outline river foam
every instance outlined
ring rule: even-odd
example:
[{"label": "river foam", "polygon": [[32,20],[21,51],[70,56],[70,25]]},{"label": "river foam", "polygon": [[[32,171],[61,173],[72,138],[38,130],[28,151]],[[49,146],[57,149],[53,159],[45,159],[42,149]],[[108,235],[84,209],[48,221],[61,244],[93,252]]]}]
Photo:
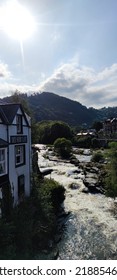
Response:
[{"label": "river foam", "polygon": [[[64,186],[66,190],[66,198],[64,204],[66,211],[72,212],[67,221],[62,240],[58,245],[59,249],[59,258],[62,259],[117,259],[117,221],[116,217],[113,213],[113,199],[105,197],[105,195],[99,194],[82,193],[84,187],[83,180],[83,174],[81,169],[76,175],[75,171],[76,167],[72,164],[68,162],[60,161],[55,158],[52,161],[52,155],[49,160],[49,153],[46,148],[46,146],[39,145],[40,150],[39,155],[39,164],[40,170],[44,170],[44,168],[52,167],[53,171],[51,175],[47,175],[48,178],[52,178]],[[74,188],[69,187],[72,184],[77,184],[78,187]],[[88,159],[89,161],[89,155],[87,155]]]}]

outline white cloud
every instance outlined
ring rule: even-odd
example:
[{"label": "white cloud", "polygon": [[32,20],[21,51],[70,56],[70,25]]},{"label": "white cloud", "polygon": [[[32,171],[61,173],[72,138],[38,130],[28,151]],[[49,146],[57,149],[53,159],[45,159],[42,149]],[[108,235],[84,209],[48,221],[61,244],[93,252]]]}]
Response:
[{"label": "white cloud", "polygon": [[91,76],[91,70],[92,72],[91,68],[89,73],[89,68],[82,68],[76,67],[75,63],[69,63],[61,66],[57,69],[55,71],[52,76],[47,79],[46,81],[41,84],[40,89],[43,90],[48,90],[61,93],[66,95],[67,92],[71,92],[80,90],[84,89],[86,85],[90,82]]},{"label": "white cloud", "polygon": [[[74,99],[83,104],[89,107],[93,106],[97,108],[105,106],[117,106],[117,83],[116,79],[117,73],[117,64],[114,64],[107,68],[106,68],[99,72],[97,72],[92,68],[84,66],[79,66],[74,60],[69,63],[64,64],[59,67],[55,71],[50,77],[43,82],[39,88],[42,91],[49,91],[65,96],[69,98]],[[114,104],[113,102],[114,99]]]},{"label": "white cloud", "polygon": [[0,98],[2,98],[6,96],[8,96],[12,94],[17,90],[23,93],[29,92],[32,93],[38,91],[37,87],[34,85],[30,86],[25,84],[26,85],[20,85],[4,82],[6,83],[0,83]]},{"label": "white cloud", "polygon": [[115,76],[116,74],[117,76],[117,64],[114,64],[109,67],[106,67],[104,70],[97,74],[97,80],[99,80],[110,79],[110,78]]},{"label": "white cloud", "polygon": [[[47,91],[55,93],[77,101],[88,107],[92,107],[99,108],[106,106],[117,106],[117,64],[114,64],[101,70],[101,71],[97,72],[92,68],[84,66],[80,66],[78,59],[72,59],[68,63],[64,63],[60,65],[54,72],[51,76],[45,79],[45,73],[41,73],[43,82],[38,86],[33,83],[32,85],[24,84],[20,84],[20,81],[14,82],[13,77],[8,83],[6,79],[2,79],[0,83],[0,96],[3,97],[9,95],[17,89],[22,92],[30,92],[30,93],[34,92]],[[3,78],[10,76],[7,65],[0,63],[0,76]]]},{"label": "white cloud", "polygon": [[0,61],[0,78],[9,78],[11,75],[11,73],[9,72],[7,64],[1,63]]}]

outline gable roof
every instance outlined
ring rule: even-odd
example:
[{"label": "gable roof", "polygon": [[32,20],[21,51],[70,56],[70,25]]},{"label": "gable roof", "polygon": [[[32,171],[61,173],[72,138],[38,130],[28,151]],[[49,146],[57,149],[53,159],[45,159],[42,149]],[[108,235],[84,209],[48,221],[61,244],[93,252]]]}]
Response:
[{"label": "gable roof", "polygon": [[8,124],[8,120],[5,114],[4,115],[4,110],[3,112],[2,108],[0,104],[0,117],[3,123]]},{"label": "gable roof", "polygon": [[17,104],[11,103],[13,104],[8,103],[10,104],[0,104],[0,116],[4,123],[5,121],[5,124],[12,124],[13,121],[15,116],[16,115],[19,108],[21,109],[22,113],[23,116],[27,124],[28,127],[29,125],[29,123],[26,117],[26,114],[25,114],[23,109],[21,105],[22,104]]}]

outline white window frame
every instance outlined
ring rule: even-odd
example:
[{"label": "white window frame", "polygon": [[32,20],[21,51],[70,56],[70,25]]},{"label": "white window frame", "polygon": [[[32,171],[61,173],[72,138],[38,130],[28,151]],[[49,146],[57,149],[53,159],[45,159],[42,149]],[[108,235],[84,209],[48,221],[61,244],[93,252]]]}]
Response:
[{"label": "white window frame", "polygon": [[0,176],[2,176],[6,174],[7,174],[7,148],[0,148]]},{"label": "white window frame", "polygon": [[24,165],[25,163],[25,145],[16,145],[15,148],[15,163],[16,167],[21,166],[19,165]]}]

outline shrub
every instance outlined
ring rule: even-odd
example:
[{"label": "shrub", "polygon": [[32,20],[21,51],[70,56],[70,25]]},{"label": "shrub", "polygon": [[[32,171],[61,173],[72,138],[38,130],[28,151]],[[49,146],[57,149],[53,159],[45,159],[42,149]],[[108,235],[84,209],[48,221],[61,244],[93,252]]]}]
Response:
[{"label": "shrub", "polygon": [[61,154],[59,155],[65,158],[69,157],[72,150],[72,145],[71,141],[66,139],[67,138],[58,138],[54,143],[54,149],[57,153]]},{"label": "shrub", "polygon": [[63,186],[51,179],[44,179],[44,180],[36,182],[36,187],[33,191],[33,195],[34,203],[36,207],[35,217],[34,238],[33,236],[34,243],[34,247],[37,248],[37,247],[42,248],[48,246],[48,240],[52,238],[56,230],[57,223],[56,216],[58,210],[60,206],[64,199],[64,194],[65,190]]},{"label": "shrub", "polygon": [[77,146],[80,148],[90,148],[91,146],[91,137],[89,136],[85,136],[87,137],[82,137],[77,140]]},{"label": "shrub", "polygon": [[100,162],[104,160],[103,154],[102,153],[98,151],[99,152],[95,152],[92,157],[92,161],[95,162]]},{"label": "shrub", "polygon": [[[53,209],[54,213],[56,213],[56,212],[60,206],[60,205],[63,201],[65,197],[64,194],[65,194],[65,190],[63,186],[51,179],[44,179],[44,180],[41,185],[41,189],[39,190],[39,194],[41,198],[42,203],[44,204],[48,202],[48,204],[50,203]],[[45,209],[44,210],[45,212]]]}]

